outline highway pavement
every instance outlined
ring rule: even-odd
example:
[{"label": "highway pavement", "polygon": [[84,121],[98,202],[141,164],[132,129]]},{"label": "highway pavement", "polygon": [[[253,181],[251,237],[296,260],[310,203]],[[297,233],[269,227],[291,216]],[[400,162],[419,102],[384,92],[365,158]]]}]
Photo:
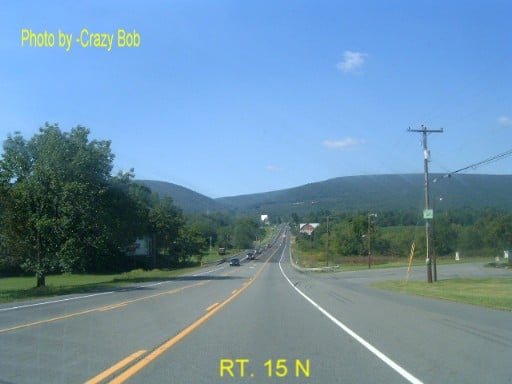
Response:
[{"label": "highway pavement", "polygon": [[[384,279],[404,279],[405,269],[377,269],[366,271],[335,273],[302,273],[291,267],[289,241],[279,236],[279,241],[254,261],[244,260],[239,268],[225,264],[205,268],[198,274],[106,292],[0,305],[0,383],[283,383],[463,383],[512,382],[510,363],[512,348],[512,313],[379,290],[368,286],[371,282]],[[458,265],[440,268],[440,276],[475,276],[504,272],[484,269],[477,265]],[[425,278],[425,269],[415,269],[410,278]]]}]

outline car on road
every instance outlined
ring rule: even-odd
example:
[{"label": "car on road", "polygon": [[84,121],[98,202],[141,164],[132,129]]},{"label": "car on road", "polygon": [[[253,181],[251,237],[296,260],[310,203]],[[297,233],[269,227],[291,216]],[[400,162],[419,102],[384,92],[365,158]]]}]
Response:
[{"label": "car on road", "polygon": [[240,260],[238,258],[234,258],[230,260],[230,266],[240,266]]}]

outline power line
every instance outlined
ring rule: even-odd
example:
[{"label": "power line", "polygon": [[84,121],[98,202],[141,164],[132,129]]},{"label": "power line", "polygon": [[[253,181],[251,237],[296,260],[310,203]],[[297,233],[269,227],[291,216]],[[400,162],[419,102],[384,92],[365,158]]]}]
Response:
[{"label": "power line", "polygon": [[439,179],[444,178],[448,178],[455,174],[459,173],[468,169],[475,169],[483,165],[485,165],[502,159],[512,155],[512,149],[511,149],[501,153],[490,157],[486,159],[470,165],[444,175],[440,177],[434,179],[433,182],[437,182]]}]

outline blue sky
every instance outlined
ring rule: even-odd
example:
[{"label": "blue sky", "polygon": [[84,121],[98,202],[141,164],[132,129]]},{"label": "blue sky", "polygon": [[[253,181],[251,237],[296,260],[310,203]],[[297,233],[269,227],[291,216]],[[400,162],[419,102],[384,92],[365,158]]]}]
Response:
[{"label": "blue sky", "polygon": [[[432,172],[450,172],[512,148],[512,30],[510,26],[512,3],[505,1],[138,1],[29,2],[7,0],[0,11],[0,140],[18,130],[29,139],[47,120],[67,130],[79,124],[90,128],[93,138],[111,140],[115,159],[115,171],[135,168],[136,178],[162,180],[179,184],[211,197],[218,197],[276,190],[341,176],[423,172],[420,135],[407,132],[407,128],[443,128],[445,133],[429,135]],[[51,47],[22,46],[22,30],[53,33],[57,41],[59,30],[77,37],[85,27],[90,33],[114,34],[113,49],[83,48],[74,40],[69,51],[57,46]],[[512,157],[468,172],[473,173],[510,174]],[[117,47],[117,29],[140,34],[140,47],[125,48]]]}]

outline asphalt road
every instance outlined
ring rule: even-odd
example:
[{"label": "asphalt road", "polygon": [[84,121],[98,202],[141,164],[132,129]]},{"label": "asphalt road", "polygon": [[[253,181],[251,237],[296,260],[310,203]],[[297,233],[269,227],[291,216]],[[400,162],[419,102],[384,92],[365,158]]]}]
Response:
[{"label": "asphalt road", "polygon": [[[109,292],[14,304],[0,305],[0,383],[72,383],[97,382],[166,383],[387,383],[414,382],[467,383],[512,382],[510,359],[512,355],[512,313],[473,306],[410,296],[369,288],[367,284],[380,279],[403,279],[405,269],[387,269],[329,274],[297,272],[290,264],[288,243],[284,241],[264,252],[258,260],[242,262],[241,267],[213,266],[196,275]],[[476,265],[459,265],[440,268],[440,277],[473,276],[504,272],[486,269]],[[425,270],[415,269],[410,278],[425,278]]]}]

